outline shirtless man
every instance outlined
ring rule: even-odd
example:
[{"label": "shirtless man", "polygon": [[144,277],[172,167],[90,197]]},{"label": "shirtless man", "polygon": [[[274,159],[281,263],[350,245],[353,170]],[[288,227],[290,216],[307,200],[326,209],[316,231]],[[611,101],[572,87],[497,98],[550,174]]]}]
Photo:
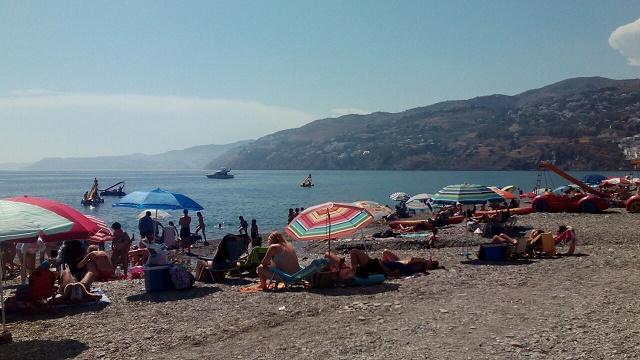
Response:
[{"label": "shirtless man", "polygon": [[84,285],[86,289],[91,289],[91,284],[95,281],[103,281],[113,277],[114,272],[114,268],[106,252],[103,251],[99,251],[97,245],[92,245],[87,248],[88,252],[84,259],[78,264],[78,268],[82,268],[86,266],[87,272],[80,282]]},{"label": "shirtless man", "polygon": [[180,231],[180,238],[183,240],[189,240],[191,234],[190,230],[191,218],[188,214],[188,210],[184,209],[186,210],[183,210],[183,216],[179,219]]},{"label": "shirtless man", "polygon": [[127,233],[123,231],[120,223],[116,222],[112,224],[113,233],[112,250],[111,262],[113,266],[122,265],[124,274],[127,274],[128,270],[129,260],[129,252],[132,240]]}]

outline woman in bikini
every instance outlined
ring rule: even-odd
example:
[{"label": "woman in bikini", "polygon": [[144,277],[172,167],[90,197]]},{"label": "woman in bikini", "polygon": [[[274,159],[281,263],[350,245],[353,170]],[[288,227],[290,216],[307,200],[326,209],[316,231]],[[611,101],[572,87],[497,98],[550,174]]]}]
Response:
[{"label": "woman in bikini", "polygon": [[267,288],[267,279],[280,279],[270,270],[276,268],[288,273],[294,273],[301,269],[300,268],[297,255],[292,245],[288,242],[286,240],[280,232],[272,232],[268,238],[269,247],[260,265],[258,266],[257,271],[260,281],[260,288],[265,289]]}]

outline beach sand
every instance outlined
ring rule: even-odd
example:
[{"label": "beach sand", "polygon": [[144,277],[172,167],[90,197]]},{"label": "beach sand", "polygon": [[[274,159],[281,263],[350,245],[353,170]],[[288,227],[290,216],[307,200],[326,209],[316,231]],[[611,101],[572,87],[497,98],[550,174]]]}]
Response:
[{"label": "beach sand", "polygon": [[[14,343],[0,346],[0,359],[94,359],[151,358],[171,359],[418,359],[423,358],[446,359],[553,359],[640,358],[640,307],[639,290],[640,215],[615,210],[602,214],[534,214],[521,217],[517,223],[521,231],[531,227],[554,230],[562,223],[574,226],[579,237],[578,256],[534,260],[530,263],[495,265],[465,263],[464,246],[488,241],[464,232],[462,225],[445,228],[439,234],[446,247],[427,250],[421,239],[367,241],[373,254],[378,256],[383,248],[391,248],[403,256],[431,256],[447,267],[419,277],[389,280],[383,284],[371,287],[260,293],[240,293],[239,288],[254,280],[233,279],[223,284],[197,284],[192,290],[145,294],[143,280],[119,281],[95,284],[106,290],[113,303],[103,308],[89,307],[58,309],[42,314],[8,316]],[[326,250],[326,243],[313,243],[306,247],[306,257],[313,259]],[[360,241],[331,242],[341,252],[360,245]]]}]

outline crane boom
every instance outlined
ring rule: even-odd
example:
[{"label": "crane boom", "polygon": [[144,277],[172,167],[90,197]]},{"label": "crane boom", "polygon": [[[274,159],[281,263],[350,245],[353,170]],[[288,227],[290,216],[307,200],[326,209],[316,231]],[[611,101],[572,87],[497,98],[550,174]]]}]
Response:
[{"label": "crane boom", "polygon": [[566,180],[580,187],[583,191],[605,198],[609,198],[608,194],[605,193],[591,187],[560,169],[553,164],[545,161],[541,161],[538,166],[543,169],[547,169],[555,173]]}]

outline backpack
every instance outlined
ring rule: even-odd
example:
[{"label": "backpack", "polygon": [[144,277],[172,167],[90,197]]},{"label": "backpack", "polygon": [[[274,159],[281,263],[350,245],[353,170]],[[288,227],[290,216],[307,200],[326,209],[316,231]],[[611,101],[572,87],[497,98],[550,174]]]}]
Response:
[{"label": "backpack", "polygon": [[190,288],[195,282],[195,278],[190,272],[179,266],[171,266],[169,270],[170,270],[170,277],[175,289],[180,290]]}]

